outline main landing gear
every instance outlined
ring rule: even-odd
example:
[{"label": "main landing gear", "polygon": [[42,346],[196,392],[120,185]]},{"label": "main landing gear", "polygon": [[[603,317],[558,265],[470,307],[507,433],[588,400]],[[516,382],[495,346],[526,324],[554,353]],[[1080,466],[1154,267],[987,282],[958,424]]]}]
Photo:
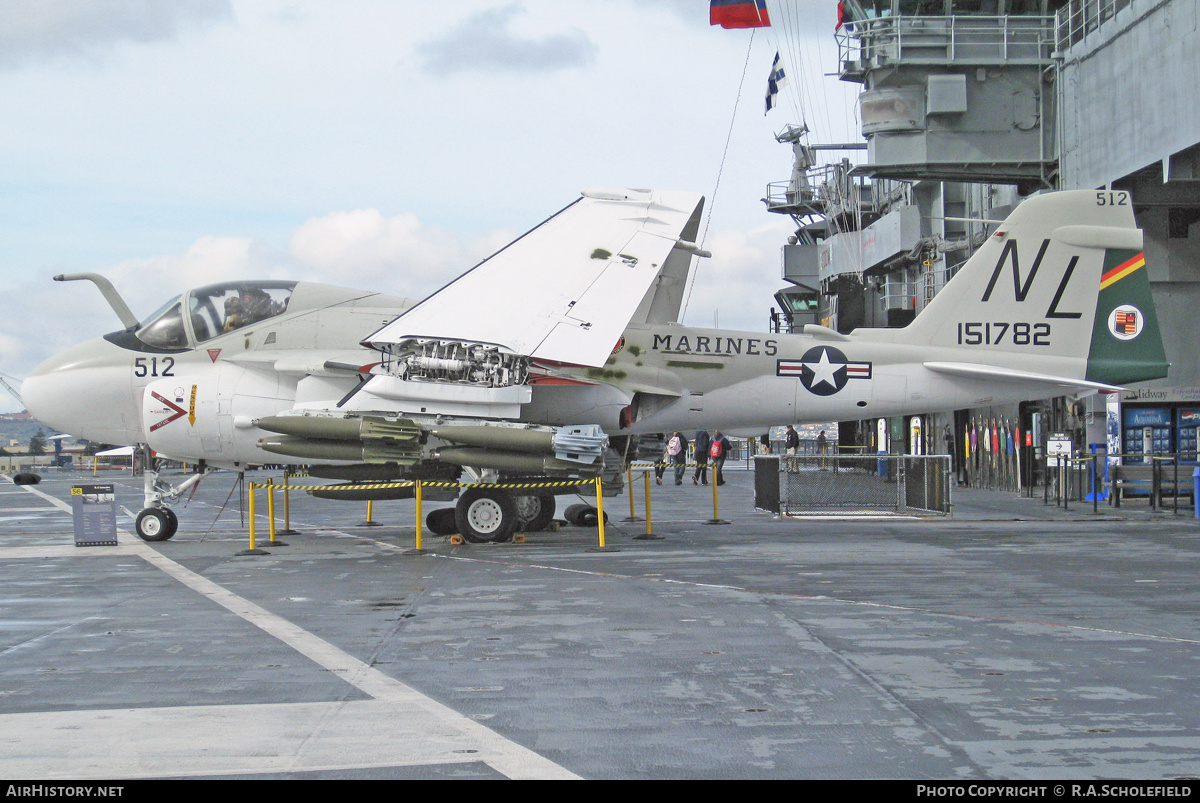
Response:
[{"label": "main landing gear", "polygon": [[552,521],[555,510],[555,496],[548,494],[515,496],[505,489],[482,485],[465,488],[455,507],[432,511],[426,518],[426,524],[432,532],[439,535],[460,534],[469,543],[510,542],[516,531],[543,531]]},{"label": "main landing gear", "polygon": [[455,520],[458,531],[470,543],[500,542],[510,541],[517,525],[516,508],[512,497],[507,490],[483,488],[476,486],[463,490],[455,509]]}]

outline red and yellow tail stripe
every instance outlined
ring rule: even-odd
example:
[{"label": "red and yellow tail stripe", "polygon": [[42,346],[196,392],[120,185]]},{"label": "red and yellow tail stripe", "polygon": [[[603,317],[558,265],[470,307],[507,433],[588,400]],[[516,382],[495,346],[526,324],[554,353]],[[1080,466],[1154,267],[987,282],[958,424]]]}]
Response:
[{"label": "red and yellow tail stripe", "polygon": [[1138,254],[1108,271],[1103,274],[1101,278],[1100,289],[1102,290],[1128,276],[1137,270],[1145,266],[1146,262],[1144,253],[1138,253]]}]

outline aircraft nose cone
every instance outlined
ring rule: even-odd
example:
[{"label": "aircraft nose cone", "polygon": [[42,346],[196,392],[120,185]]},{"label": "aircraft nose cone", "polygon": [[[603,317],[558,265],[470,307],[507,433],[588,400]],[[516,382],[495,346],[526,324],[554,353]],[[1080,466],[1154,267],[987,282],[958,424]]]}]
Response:
[{"label": "aircraft nose cone", "polygon": [[104,340],[96,340],[71,348],[48,359],[34,369],[22,384],[21,397],[30,414],[42,423],[57,430],[90,440],[116,444],[135,443],[140,432],[140,423],[133,393],[130,363],[123,350]]}]

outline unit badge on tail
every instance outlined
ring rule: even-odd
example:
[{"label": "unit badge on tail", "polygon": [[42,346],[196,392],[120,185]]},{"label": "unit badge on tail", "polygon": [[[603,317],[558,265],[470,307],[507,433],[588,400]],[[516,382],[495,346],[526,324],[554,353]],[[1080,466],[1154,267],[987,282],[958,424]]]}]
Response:
[{"label": "unit badge on tail", "polygon": [[1139,309],[1131,305],[1125,304],[1114,308],[1109,317],[1108,325],[1111,333],[1120,340],[1127,341],[1136,338],[1143,330],[1144,316]]}]

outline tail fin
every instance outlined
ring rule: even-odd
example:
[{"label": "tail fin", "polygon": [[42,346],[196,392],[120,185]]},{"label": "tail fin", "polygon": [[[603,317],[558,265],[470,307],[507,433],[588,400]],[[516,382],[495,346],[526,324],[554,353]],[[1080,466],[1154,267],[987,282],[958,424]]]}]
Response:
[{"label": "tail fin", "polygon": [[1087,359],[1085,379],[1095,383],[1118,384],[1165,377],[1168,368],[1146,273],[1141,231],[1135,224],[1129,193],[1121,191],[1062,191],[1033,197],[1021,203],[906,329],[897,338],[915,344],[979,350],[981,362],[996,362],[1000,352],[1013,355],[1002,362],[1020,368],[1018,355]]}]

